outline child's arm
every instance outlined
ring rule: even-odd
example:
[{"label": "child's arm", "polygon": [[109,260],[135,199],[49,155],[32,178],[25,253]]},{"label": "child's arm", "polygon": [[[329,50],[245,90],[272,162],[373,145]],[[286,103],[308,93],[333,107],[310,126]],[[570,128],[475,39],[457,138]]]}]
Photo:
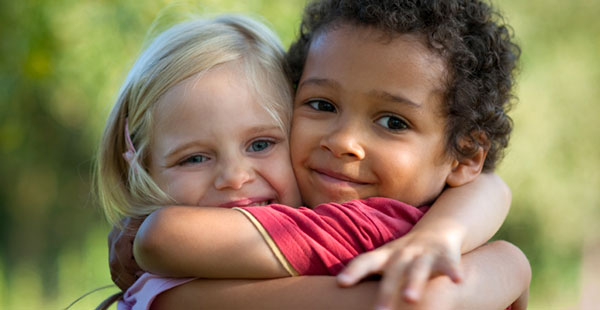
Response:
[{"label": "child's arm", "polygon": [[[293,274],[284,269],[256,228],[239,211],[214,208],[186,207],[169,207],[157,211],[148,217],[136,238],[135,257],[141,267],[154,273],[173,276],[197,276],[205,278],[265,278],[284,277]],[[446,208],[442,205],[433,207],[429,216],[431,224],[427,225],[440,228],[441,233],[427,229],[417,230],[406,239],[409,248],[421,250],[427,255],[419,255],[409,258],[418,261],[432,253],[435,259],[443,259],[449,257],[452,252],[443,252],[439,250],[452,249],[453,244],[448,241],[455,241],[456,255],[460,254],[461,237],[453,238],[439,238],[448,232],[458,234],[463,231],[465,224],[456,220],[456,209],[464,210],[460,208]],[[485,191],[486,187],[495,181],[503,185],[500,179],[494,176],[482,177],[471,185],[464,186],[459,189],[448,190],[446,197],[466,200],[462,195],[469,195],[490,197]],[[397,253],[388,251],[375,252],[382,257],[380,253]],[[397,247],[387,247],[383,249],[396,249]],[[405,243],[392,243],[396,245]],[[367,259],[367,264],[372,263]]]},{"label": "child's arm", "polygon": [[171,289],[158,295],[151,307],[156,310],[167,309],[259,309],[263,310],[274,309],[302,310],[307,309],[372,309],[378,282],[373,281],[365,282],[349,289],[339,288],[333,276],[301,276],[267,280],[213,280],[199,279]]},{"label": "child's arm", "polygon": [[378,304],[387,306],[400,286],[407,301],[418,301],[425,284],[432,274],[440,273],[448,275],[455,283],[460,281],[459,263],[461,253],[466,253],[483,244],[498,230],[507,215],[511,199],[510,191],[504,182],[495,174],[482,174],[472,182],[459,187],[446,189],[425,215],[408,234],[373,251],[358,256],[338,277],[341,285],[348,286],[355,284],[362,278],[373,273],[384,273]]},{"label": "child's arm", "polygon": [[205,278],[259,278],[263,279],[284,277],[291,276],[278,261],[259,232],[241,212],[230,209],[198,207],[185,207],[175,206],[159,209],[148,216],[141,226],[135,238],[133,250],[136,261],[142,269],[158,274],[173,276],[197,276]]},{"label": "child's arm", "polygon": [[143,220],[126,217],[121,222],[121,226],[113,226],[108,236],[109,258],[109,267],[112,280],[122,291],[126,291],[137,279],[143,272],[133,257],[133,244],[135,236]]},{"label": "child's arm", "polygon": [[344,265],[358,254],[380,246],[384,243],[408,232],[423,215],[423,211],[400,202],[381,198],[364,199],[338,204],[322,204],[313,209],[303,208],[298,209],[280,205],[261,207],[252,207],[236,210],[193,207],[170,207],[156,211],[145,221],[136,238],[135,255],[141,267],[154,273],[173,276],[195,276],[205,278],[270,278],[294,275],[331,275],[339,273]]},{"label": "child's arm", "polygon": [[[373,281],[365,281],[351,288],[341,289],[336,286],[334,278],[323,276],[310,276],[258,281],[254,280],[209,280],[199,279],[160,294],[152,305],[152,309],[311,309],[373,309],[379,282]],[[462,261],[464,273],[464,281],[459,284],[451,282],[447,277],[436,277],[428,282],[423,296],[417,304],[406,303],[399,298],[395,298],[394,309],[503,309],[522,296],[513,306],[513,310],[526,310],[526,299],[531,273],[527,260],[521,251],[512,245],[505,242],[494,242],[465,255]]]}]

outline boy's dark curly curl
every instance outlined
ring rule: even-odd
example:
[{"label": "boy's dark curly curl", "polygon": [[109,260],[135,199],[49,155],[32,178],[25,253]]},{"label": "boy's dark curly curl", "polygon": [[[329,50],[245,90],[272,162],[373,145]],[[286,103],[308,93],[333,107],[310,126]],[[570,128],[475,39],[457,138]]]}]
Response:
[{"label": "boy's dark curly curl", "polygon": [[[510,27],[504,23],[501,15],[484,2],[475,0],[317,0],[306,7],[300,29],[300,36],[291,46],[287,55],[292,82],[297,85],[301,76],[312,38],[334,25],[349,23],[353,25],[374,27],[392,36],[402,34],[417,34],[424,37],[430,49],[436,52],[446,61],[448,73],[444,107],[448,117],[447,130],[447,150],[460,157],[472,156],[479,147],[489,148],[483,171],[493,171],[497,162],[501,159],[512,129],[512,120],[506,113],[509,109],[513,98],[512,91],[516,66],[520,53],[520,47],[511,41],[512,33]],[[485,135],[483,141],[481,133]]]}]

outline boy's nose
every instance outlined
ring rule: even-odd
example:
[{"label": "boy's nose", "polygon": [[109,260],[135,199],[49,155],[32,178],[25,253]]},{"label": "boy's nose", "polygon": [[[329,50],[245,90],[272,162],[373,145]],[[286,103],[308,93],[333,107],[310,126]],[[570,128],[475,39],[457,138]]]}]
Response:
[{"label": "boy's nose", "polygon": [[321,140],[321,148],[331,152],[336,158],[349,157],[359,160],[365,159],[365,151],[360,140],[361,132],[360,128],[357,126],[352,126],[347,122],[337,128],[333,129],[328,133],[324,134]]},{"label": "boy's nose", "polygon": [[217,190],[232,189],[237,190],[241,188],[244,184],[251,181],[253,177],[252,176],[253,174],[249,165],[242,160],[231,160],[226,162],[221,165],[222,166],[216,179],[215,180],[215,187]]}]

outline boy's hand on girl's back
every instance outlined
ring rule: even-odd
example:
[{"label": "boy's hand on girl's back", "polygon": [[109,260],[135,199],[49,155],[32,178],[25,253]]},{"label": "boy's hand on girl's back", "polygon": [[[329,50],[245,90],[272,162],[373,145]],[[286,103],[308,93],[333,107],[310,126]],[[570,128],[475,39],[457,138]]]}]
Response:
[{"label": "boy's hand on girl's back", "polygon": [[430,232],[418,232],[414,231],[375,250],[357,256],[338,276],[338,283],[345,287],[354,285],[367,276],[373,274],[382,274],[383,276],[377,301],[377,309],[391,309],[392,303],[397,293],[401,290],[402,298],[408,302],[417,302],[422,294],[425,285],[430,278],[437,275],[447,275],[456,283],[461,281],[461,274],[459,267],[461,253],[460,242],[450,236],[444,236]]},{"label": "boy's hand on girl's back", "polygon": [[109,265],[111,276],[113,281],[122,291],[126,291],[139,277],[143,272],[136,262],[133,256],[133,244],[137,231],[145,218],[138,219],[124,218],[121,223],[123,228],[122,230],[114,226],[108,236],[109,258]]}]

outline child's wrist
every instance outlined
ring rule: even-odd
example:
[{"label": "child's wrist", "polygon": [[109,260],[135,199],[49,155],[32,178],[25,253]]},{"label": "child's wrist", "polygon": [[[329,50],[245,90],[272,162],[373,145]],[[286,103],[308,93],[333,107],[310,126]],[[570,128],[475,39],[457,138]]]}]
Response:
[{"label": "child's wrist", "polygon": [[405,236],[419,243],[426,244],[435,244],[440,245],[444,247],[451,252],[456,251],[460,252],[462,254],[464,250],[464,234],[457,230],[440,229],[436,230],[424,229],[417,230],[413,230]]}]

